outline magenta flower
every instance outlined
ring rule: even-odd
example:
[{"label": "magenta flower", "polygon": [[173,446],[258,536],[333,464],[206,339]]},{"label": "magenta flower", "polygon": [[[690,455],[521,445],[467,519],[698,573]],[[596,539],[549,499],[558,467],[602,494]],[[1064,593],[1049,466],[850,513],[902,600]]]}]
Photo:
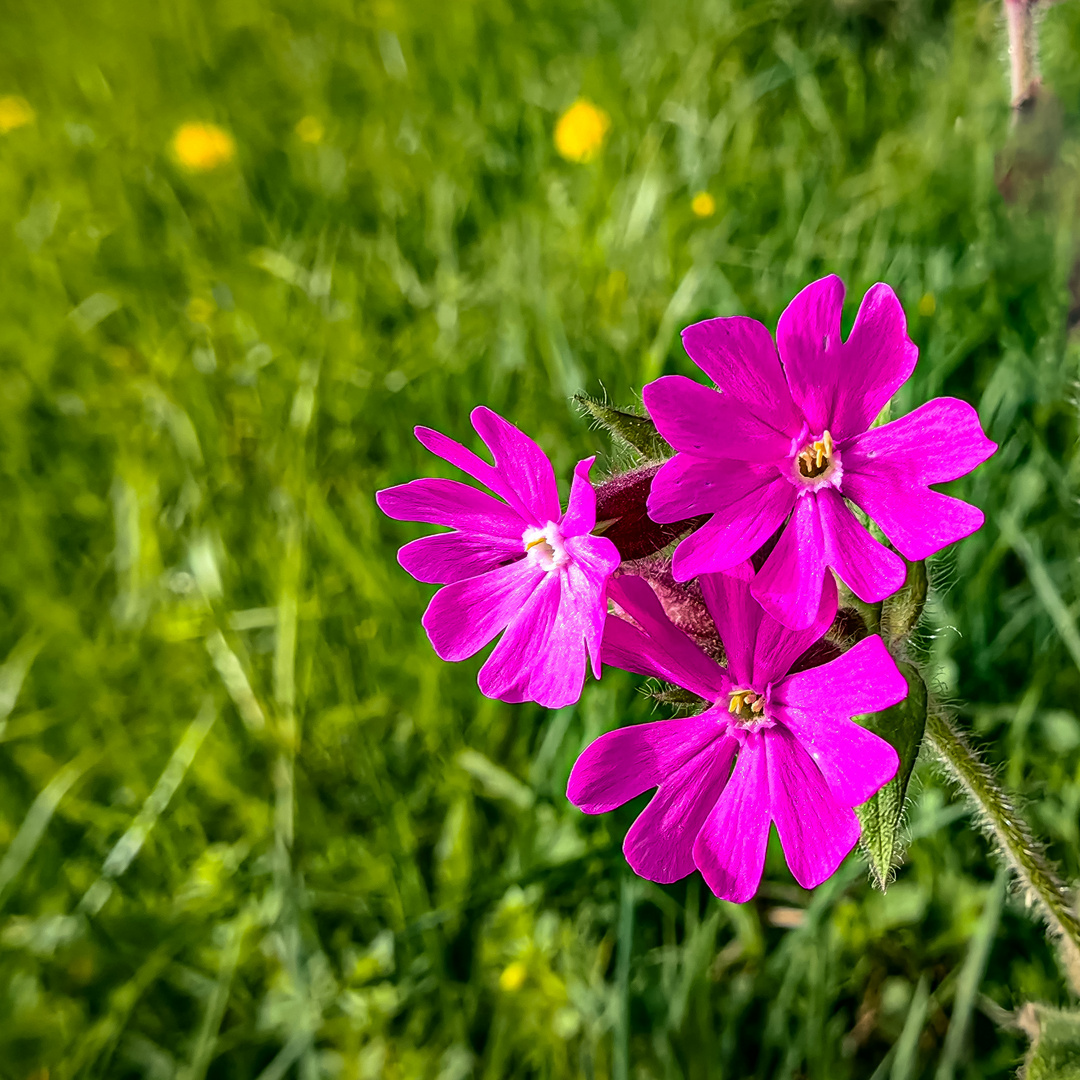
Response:
[{"label": "magenta flower", "polygon": [[600,676],[600,647],[606,610],[606,585],[621,559],[611,540],[589,535],[596,523],[596,497],[588,478],[593,457],[576,465],[567,511],[562,513],[552,465],[535,442],[489,409],[478,406],[471,414],[472,424],[495,458],[492,466],[460,444],[431,429],[416,427],[416,436],[425,447],[487,486],[498,499],[457,481],[425,478],[377,492],[377,505],[391,518],[450,526],[454,531],[421,538],[399,549],[399,562],[416,580],[446,585],[435,594],[422,620],[436,653],[445,660],[465,660],[506,631],[479,672],[479,686],[484,695],[510,702],[532,700],[553,709],[575,702],[581,694],[588,652],[595,676]]},{"label": "magenta flower", "polygon": [[720,392],[679,376],[663,377],[644,387],[644,401],[660,432],[678,453],[655,476],[648,503],[649,516],[663,524],[711,513],[710,521],[682,541],[673,556],[673,573],[679,581],[737,566],[755,552],[782,526],[782,533],[753,584],[753,594],[772,615],[791,628],[804,628],[813,623],[828,566],[864,601],[876,602],[895,592],[905,580],[904,561],[870,535],[844,500],[860,506],[906,559],[919,561],[979,529],[984,519],[981,510],[929,488],[968,473],[993,453],[997,446],[983,435],[975,409],[958,399],[938,398],[896,421],[870,429],[879,412],[914,370],[918,351],[907,335],[904,313],[890,286],[878,283],[865,294],[849,338],[841,340],[842,281],[831,275],[804,288],[780,316],[775,344],[764,325],[745,317],[717,318],[694,324],[682,332],[688,356],[714,381]]},{"label": "magenta flower", "polygon": [[608,615],[602,646],[605,663],[683,686],[713,704],[698,716],[640,724],[608,732],[586,747],[570,774],[567,797],[586,813],[604,813],[653,788],[658,790],[626,835],[623,852],[636,874],[656,882],[671,883],[698,868],[717,897],[742,903],[755,894],[762,874],[770,822],[775,822],[788,865],[800,885],[811,889],[831,875],[857,840],[861,828],[852,808],[865,802],[897,773],[898,755],[890,744],[852,721],[853,716],[883,709],[905,698],[908,686],[879,637],[867,637],[828,664],[792,673],[793,664],[830,628],[837,606],[835,583],[828,575],[811,626],[794,632],[767,615],[751,596],[749,581],[725,574],[705,574],[699,581],[724,645],[729,666],[723,668],[669,621],[656,595],[642,578],[622,576],[609,585],[610,595],[625,615]]}]

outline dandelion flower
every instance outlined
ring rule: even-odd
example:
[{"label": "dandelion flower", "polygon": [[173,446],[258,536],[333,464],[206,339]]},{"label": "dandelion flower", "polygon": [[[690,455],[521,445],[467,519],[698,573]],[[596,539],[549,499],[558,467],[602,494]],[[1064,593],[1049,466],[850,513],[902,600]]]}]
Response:
[{"label": "dandelion flower", "polygon": [[625,576],[610,583],[610,595],[620,611],[607,617],[602,656],[607,664],[677,684],[711,703],[700,715],[629,726],[609,732],[590,744],[575,763],[568,782],[568,798],[586,813],[604,813],[655,787],[656,793],[625,836],[624,853],[635,873],[650,880],[669,884],[699,868],[712,891],[722,899],[743,903],[755,894],[761,878],[770,823],[775,822],[788,865],[799,884],[810,889],[831,875],[859,838],[860,826],[853,808],[865,802],[897,773],[898,757],[892,746],[850,718],[894,705],[906,696],[908,686],[879,637],[867,637],[828,664],[791,671],[828,629],[838,608],[833,578],[827,580],[810,627],[792,632],[764,612],[752,596],[748,562],[735,575],[704,574],[699,582],[726,651],[727,667],[722,666],[669,620],[652,587],[641,577]]},{"label": "dandelion flower", "polygon": [[35,111],[24,98],[14,95],[0,96],[0,134],[5,134],[20,127],[26,126],[34,121],[36,117]]},{"label": "dandelion flower", "polygon": [[572,162],[582,163],[592,160],[601,148],[610,125],[610,118],[606,112],[584,99],[578,99],[564,112],[557,122],[554,135],[555,146],[561,156]]},{"label": "dandelion flower", "polygon": [[644,387],[644,402],[660,432],[678,453],[655,476],[647,504],[650,517],[663,524],[708,513],[710,520],[681,542],[673,557],[673,575],[682,582],[705,572],[722,572],[745,561],[780,529],[779,539],[754,581],[753,593],[771,615],[792,628],[811,625],[829,566],[865,602],[877,602],[896,591],[906,578],[904,561],[870,535],[845,500],[863,509],[904,557],[917,562],[977,530],[985,519],[979,509],[930,488],[969,473],[997,449],[982,431],[975,409],[954,398],[937,398],[894,422],[871,428],[880,410],[911,374],[919,352],[907,335],[904,313],[891,287],[878,283],[866,293],[847,341],[841,338],[842,281],[832,275],[803,288],[780,317],[775,345],[765,326],[746,317],[714,318],[683,330],[685,351],[720,389],[710,389],[682,376],[666,376]]},{"label": "dandelion flower", "polygon": [[527,979],[528,971],[525,964],[520,961],[514,961],[505,968],[500,975],[499,980],[500,989],[512,993],[521,989]]},{"label": "dandelion flower", "polygon": [[235,142],[228,132],[214,124],[201,122],[187,122],[178,129],[173,138],[172,147],[177,159],[187,169],[197,172],[210,171],[230,161],[235,155]]},{"label": "dandelion flower", "polygon": [[705,191],[701,191],[694,195],[691,204],[692,213],[701,218],[711,217],[716,212],[716,202],[714,197],[709,193]]},{"label": "dandelion flower", "polygon": [[606,538],[590,535],[596,524],[596,494],[587,477],[594,458],[581,461],[576,467],[566,513],[561,510],[553,467],[537,444],[491,410],[478,406],[471,415],[473,425],[493,455],[494,466],[438,432],[418,426],[415,433],[422,445],[488,487],[497,498],[457,481],[425,478],[377,492],[377,504],[391,518],[450,526],[454,531],[414,540],[398,551],[399,562],[416,580],[446,585],[434,595],[422,621],[437,655],[453,662],[470,657],[503,633],[478,675],[482,693],[511,703],[532,700],[552,709],[571,704],[581,695],[588,654],[595,676],[600,676],[600,646],[605,617],[607,581],[621,561],[615,545]]}]

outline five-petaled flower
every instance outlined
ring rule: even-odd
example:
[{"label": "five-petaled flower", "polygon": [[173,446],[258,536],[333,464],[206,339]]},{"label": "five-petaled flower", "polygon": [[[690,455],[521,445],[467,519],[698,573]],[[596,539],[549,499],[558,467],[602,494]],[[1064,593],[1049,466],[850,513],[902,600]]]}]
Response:
[{"label": "five-petaled flower", "polygon": [[647,510],[657,522],[673,522],[708,513],[710,520],[678,545],[672,568],[678,581],[738,566],[783,527],[778,540],[753,583],[754,597],[787,627],[805,628],[814,621],[829,566],[864,601],[877,602],[896,591],[906,579],[903,560],[871,536],[844,500],[863,509],[904,557],[917,562],[977,530],[984,520],[981,510],[929,488],[965,475],[992,454],[997,446],[985,437],[974,408],[954,398],[936,398],[902,418],[872,429],[880,410],[912,373],[919,352],[908,337],[903,310],[889,285],[877,283],[865,295],[848,339],[841,338],[842,281],[831,275],[804,288],[780,316],[775,345],[766,327],[747,317],[715,318],[686,327],[682,335],[688,356],[714,381],[720,392],[680,376],[665,376],[644,387],[644,401],[660,432],[678,453],[655,476]]},{"label": "five-petaled flower", "polygon": [[418,539],[399,549],[399,563],[419,581],[445,584],[434,596],[422,620],[436,653],[445,660],[465,660],[506,630],[479,673],[479,687],[485,695],[511,702],[531,700],[555,709],[577,701],[584,683],[587,652],[595,675],[599,676],[608,579],[621,561],[612,541],[590,534],[596,523],[596,495],[587,477],[594,458],[585,459],[576,466],[567,511],[562,513],[553,467],[537,444],[490,409],[478,407],[471,413],[472,424],[495,458],[492,466],[460,444],[429,428],[416,427],[416,436],[425,447],[488,487],[498,499],[452,479],[421,479],[376,493],[379,507],[391,518],[450,526],[454,531]]},{"label": "five-petaled flower", "polygon": [[866,637],[841,656],[821,666],[791,672],[800,657],[827,632],[837,610],[836,588],[828,576],[811,626],[794,632],[768,616],[751,596],[748,563],[729,574],[702,574],[701,586],[725,648],[728,664],[723,668],[670,622],[651,587],[641,577],[617,577],[608,588],[622,614],[609,614],[602,643],[605,663],[677,684],[713,704],[697,716],[639,724],[608,732],[585,748],[569,775],[568,798],[587,814],[608,811],[654,787],[658,790],[626,835],[623,852],[636,873],[656,882],[671,883],[698,868],[716,896],[741,903],[755,894],[762,874],[770,822],[775,822],[788,864],[799,884],[810,889],[829,877],[856,842],[861,829],[854,811],[895,775],[899,757],[889,744],[850,718],[889,707],[905,697],[908,685],[878,637]]}]

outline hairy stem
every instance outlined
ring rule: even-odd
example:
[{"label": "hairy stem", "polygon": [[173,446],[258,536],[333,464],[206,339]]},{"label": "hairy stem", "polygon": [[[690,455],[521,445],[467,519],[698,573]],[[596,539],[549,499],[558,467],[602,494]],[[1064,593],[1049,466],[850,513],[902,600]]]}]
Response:
[{"label": "hairy stem", "polygon": [[1005,13],[1009,38],[1009,45],[1012,103],[1014,110],[1020,110],[1035,97],[1039,84],[1039,74],[1037,36],[1035,25],[1035,9],[1039,0],[1004,0]]},{"label": "hairy stem", "polygon": [[1080,994],[1080,921],[1075,912],[1069,891],[1045,856],[1042,849],[1006,791],[1001,787],[990,768],[981,760],[964,735],[949,718],[932,709],[927,713],[926,732],[932,745],[954,780],[964,789],[979,811],[983,828],[996,840],[1012,869],[1024,885],[1028,897],[1040,908],[1052,939],[1058,947],[1067,976],[1074,991]]}]

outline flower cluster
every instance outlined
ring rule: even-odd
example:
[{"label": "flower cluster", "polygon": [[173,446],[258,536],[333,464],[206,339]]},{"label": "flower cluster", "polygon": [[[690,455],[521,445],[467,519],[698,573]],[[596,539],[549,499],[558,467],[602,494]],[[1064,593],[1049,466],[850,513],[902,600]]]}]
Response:
[{"label": "flower cluster", "polygon": [[781,315],[776,336],[749,317],[715,318],[684,330],[685,351],[714,385],[679,376],[664,376],[643,388],[649,418],[626,417],[651,431],[647,461],[594,487],[589,477],[594,458],[578,462],[564,512],[551,463],[534,441],[485,407],[473,410],[472,424],[492,455],[493,465],[440,433],[417,427],[419,442],[492,492],[448,479],[417,480],[377,493],[378,506],[393,518],[451,527],[403,546],[398,560],[417,580],[441,584],[422,620],[437,654],[448,661],[468,658],[502,635],[478,674],[481,692],[506,701],[561,707],[579,698],[589,664],[598,678],[602,663],[657,679],[696,703],[695,714],[612,730],[584,749],[569,778],[568,798],[586,813],[604,813],[655,787],[656,793],[627,834],[623,850],[634,871],[654,881],[671,882],[699,869],[715,895],[739,902],[753,896],[760,881],[770,823],[775,823],[789,867],[800,885],[811,888],[830,875],[859,838],[855,812],[898,772],[895,748],[852,719],[896,705],[909,688],[880,636],[839,632],[837,580],[866,604],[882,601],[904,586],[908,567],[980,528],[982,512],[931,487],[968,473],[994,452],[971,405],[952,398],[935,399],[896,421],[877,425],[882,409],[911,374],[918,356],[894,291],[880,283],[866,293],[848,338],[841,337],[842,282],[830,276],[804,288]]}]

